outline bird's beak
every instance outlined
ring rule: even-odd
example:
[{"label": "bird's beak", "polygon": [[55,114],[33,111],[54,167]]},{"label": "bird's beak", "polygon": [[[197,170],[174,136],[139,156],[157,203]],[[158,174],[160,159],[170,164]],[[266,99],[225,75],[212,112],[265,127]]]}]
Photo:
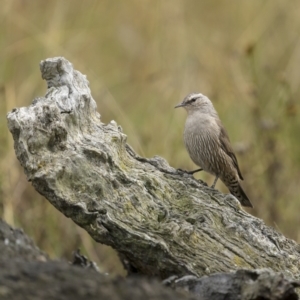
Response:
[{"label": "bird's beak", "polygon": [[185,107],[184,106],[186,105],[183,103],[181,103],[177,105],[173,108]]}]

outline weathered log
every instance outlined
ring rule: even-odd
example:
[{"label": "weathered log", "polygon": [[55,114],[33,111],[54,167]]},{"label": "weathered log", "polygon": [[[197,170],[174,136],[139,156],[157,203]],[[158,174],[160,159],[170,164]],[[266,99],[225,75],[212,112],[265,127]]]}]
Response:
[{"label": "weathered log", "polygon": [[[59,260],[51,261],[33,242],[22,230],[12,228],[0,219],[0,299],[7,299],[77,299],[140,299],[144,300],[151,299],[163,300],[170,299],[189,299],[214,300],[237,299],[243,300],[266,299],[297,300],[298,296],[294,288],[299,286],[299,282],[295,282],[284,278],[281,274],[275,274],[267,270],[258,270],[250,271],[240,270],[235,273],[221,273],[199,278],[190,275],[179,278],[173,276],[164,281],[164,286],[159,282],[150,278],[137,276],[128,278],[115,278],[99,273],[97,266],[76,250],[72,264]],[[177,291],[171,291],[170,286]]]},{"label": "weathered log", "polygon": [[93,263],[88,261],[77,252],[74,256],[74,260],[72,265],[62,260],[51,261],[47,255],[37,248],[29,237],[21,229],[13,229],[0,219],[0,300],[7,300],[35,299],[44,300],[65,300],[69,299],[78,300],[97,300],[101,299],[120,300],[129,300],[133,299],[138,300],[145,300],[149,299],[166,300],[176,299],[181,300],[196,300],[195,296],[185,292],[175,291],[162,285],[157,279],[141,278],[123,278],[119,277],[115,278],[97,272]]},{"label": "weathered log", "polygon": [[295,291],[295,287],[300,287],[300,282],[286,279],[282,274],[275,273],[271,270],[267,269],[259,269],[254,270],[239,270],[233,273],[219,273],[199,278],[189,275],[178,279],[173,277],[164,281],[165,284],[179,290],[185,290],[196,295],[198,299],[205,300],[222,300],[229,299],[252,300],[264,299],[277,300],[294,300],[299,299],[297,294]]},{"label": "weathered log", "polygon": [[165,160],[159,157],[147,159],[138,156],[126,142],[126,136],[114,121],[103,125],[96,110],[96,104],[91,95],[86,77],[79,72],[74,70],[72,64],[62,57],[43,60],[40,65],[43,79],[47,80],[48,88],[45,97],[36,98],[30,106],[14,109],[7,116],[9,129],[13,135],[16,154],[27,176],[37,191],[43,195],[59,210],[88,232],[96,241],[112,246],[140,273],[164,278],[175,274],[179,276],[188,274],[200,276],[244,268],[250,269],[269,268],[293,278],[299,278],[300,257],[298,244],[265,225],[263,221],[245,212],[233,196],[223,194],[208,187],[200,181],[169,166]]}]

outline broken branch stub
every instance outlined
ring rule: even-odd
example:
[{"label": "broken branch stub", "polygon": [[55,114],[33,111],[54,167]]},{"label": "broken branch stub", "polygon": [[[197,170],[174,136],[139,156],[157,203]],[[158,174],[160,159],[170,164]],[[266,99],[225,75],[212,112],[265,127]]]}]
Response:
[{"label": "broken branch stub", "polygon": [[189,274],[199,276],[243,268],[251,269],[268,267],[294,278],[299,277],[300,258],[298,245],[263,223],[263,221],[250,215],[241,208],[237,200],[230,195],[225,195],[209,188],[200,181],[169,166],[165,160],[159,157],[148,159],[139,157],[126,142],[126,136],[114,120],[107,124],[102,123],[96,109],[96,104],[91,95],[86,77],[74,69],[71,63],[62,57],[43,60],[40,65],[43,79],[47,81],[48,89],[44,97],[36,98],[30,106],[14,109],[7,116],[9,129],[13,135],[16,154],[27,176],[37,191],[43,195],[59,210],[83,228],[97,241],[111,246],[127,259],[131,265],[141,273],[149,275],[157,275],[164,278],[175,274],[179,276]]}]

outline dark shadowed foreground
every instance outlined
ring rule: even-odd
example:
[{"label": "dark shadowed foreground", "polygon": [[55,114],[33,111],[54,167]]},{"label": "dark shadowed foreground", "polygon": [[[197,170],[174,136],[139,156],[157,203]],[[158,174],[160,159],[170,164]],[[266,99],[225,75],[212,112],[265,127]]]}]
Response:
[{"label": "dark shadowed foreground", "polygon": [[165,285],[172,286],[175,290],[163,285],[155,279],[133,277],[125,279],[120,277],[115,278],[99,273],[92,268],[83,268],[72,265],[64,261],[52,261],[48,259],[47,255],[38,249],[31,240],[20,230],[11,228],[0,219],[0,299],[92,299],[139,299],[143,300],[152,299],[162,300],[173,299],[219,299],[237,299],[240,295],[242,299],[258,299],[264,297],[263,299],[299,299],[293,287],[299,284],[285,279],[279,274],[275,274],[269,271],[241,271],[231,274],[217,274],[199,279],[192,276],[187,276],[178,279],[170,278],[165,281]]},{"label": "dark shadowed foreground", "polygon": [[15,109],[8,114],[8,125],[14,139],[16,154],[27,176],[37,191],[43,195],[59,210],[88,232],[97,241],[114,247],[127,262],[131,269],[138,273],[150,276],[154,275],[164,279],[170,276],[194,275],[198,277],[218,272],[228,272],[244,268],[249,269],[269,268],[295,279],[299,277],[300,258],[299,246],[242,209],[236,199],[230,195],[225,195],[211,189],[191,176],[178,171],[169,166],[166,161],[159,157],[148,159],[139,157],[126,142],[126,136],[113,120],[108,125],[101,122],[85,76],[74,70],[72,64],[63,58],[53,58],[41,62],[42,77],[47,81],[48,89],[45,97],[36,98],[30,106]]},{"label": "dark shadowed foreground", "polygon": [[1,252],[0,261],[0,299],[18,300],[25,299],[108,299],[116,300],[121,299],[127,300],[136,299],[146,300],[149,299],[196,299],[183,291],[175,291],[164,286],[156,280],[140,278],[113,278],[99,273],[92,269],[86,269],[76,266],[71,265],[64,261],[52,261],[48,259],[47,255],[38,249],[31,240],[21,230],[13,229],[0,219],[0,248]]}]

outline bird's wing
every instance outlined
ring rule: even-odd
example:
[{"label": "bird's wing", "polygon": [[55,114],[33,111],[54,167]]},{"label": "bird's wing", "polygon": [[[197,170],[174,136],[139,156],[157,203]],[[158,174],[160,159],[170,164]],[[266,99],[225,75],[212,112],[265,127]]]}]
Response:
[{"label": "bird's wing", "polygon": [[232,147],[230,143],[229,137],[224,127],[220,124],[221,125],[220,127],[221,129],[219,137],[221,147],[224,152],[231,158],[234,165],[237,170],[239,176],[242,181],[243,179],[243,177],[239,168],[238,162],[236,157],[233,151]]}]

